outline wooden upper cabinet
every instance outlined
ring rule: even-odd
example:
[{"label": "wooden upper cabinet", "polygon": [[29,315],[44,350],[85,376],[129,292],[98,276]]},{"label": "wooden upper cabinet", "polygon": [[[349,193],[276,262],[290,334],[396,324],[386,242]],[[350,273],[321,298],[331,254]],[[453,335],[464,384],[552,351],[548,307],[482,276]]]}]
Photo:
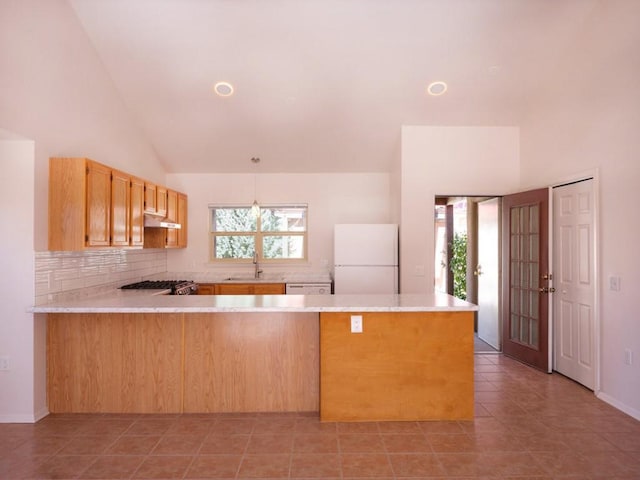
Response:
[{"label": "wooden upper cabinet", "polygon": [[178,248],[186,248],[188,243],[188,236],[187,234],[188,230],[187,226],[188,220],[188,200],[186,194],[178,193],[177,219],[179,224],[181,225],[181,229],[178,232]]},{"label": "wooden upper cabinet", "polygon": [[157,185],[149,182],[145,182],[144,187],[144,213],[157,214]]},{"label": "wooden upper cabinet", "polygon": [[145,194],[145,184],[144,180],[135,177],[131,177],[130,190],[130,240],[129,244],[132,246],[143,246],[144,242],[144,216]]},{"label": "wooden upper cabinet", "polygon": [[167,198],[166,217],[167,221],[172,222],[177,222],[177,206],[178,192],[171,190],[167,190]]},{"label": "wooden upper cabinet", "polygon": [[[51,158],[49,164],[49,213],[48,246],[49,250],[62,251],[77,251],[87,248],[116,246],[120,247],[137,246],[152,246],[157,249],[166,246],[167,229],[161,229],[161,245],[154,244],[148,245],[145,241],[144,214],[149,197],[155,189],[156,214],[166,215],[168,205],[166,188],[147,183],[143,180],[86,158]],[[171,211],[174,221],[180,220],[186,225],[186,195],[180,194],[185,207],[178,206],[178,192],[173,192],[171,199]],[[173,247],[186,246],[186,237],[181,237],[175,232]]]},{"label": "wooden upper cabinet", "polygon": [[161,216],[167,216],[167,191],[166,187],[158,185],[156,195],[156,211],[155,213]]},{"label": "wooden upper cabinet", "polygon": [[130,190],[131,182],[131,177],[127,174],[116,170],[112,170],[111,175],[111,245],[116,246],[128,246],[130,243],[130,234],[131,194]]},{"label": "wooden upper cabinet", "polygon": [[110,246],[111,207],[111,168],[89,160],[86,163],[86,228],[85,245],[91,247]]},{"label": "wooden upper cabinet", "polygon": [[[175,191],[167,190],[167,214],[166,218],[168,222],[178,223],[178,193]],[[175,229],[169,228],[167,231],[166,243],[166,247],[171,248],[178,248],[178,235],[179,229]]]}]

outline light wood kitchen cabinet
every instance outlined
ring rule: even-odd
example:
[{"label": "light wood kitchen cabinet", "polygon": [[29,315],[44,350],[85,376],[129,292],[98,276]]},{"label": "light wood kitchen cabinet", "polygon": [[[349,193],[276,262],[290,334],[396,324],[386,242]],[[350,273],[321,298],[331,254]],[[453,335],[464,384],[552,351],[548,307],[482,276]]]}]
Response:
[{"label": "light wood kitchen cabinet", "polygon": [[177,216],[178,222],[181,226],[181,229],[177,231],[178,237],[178,248],[186,248],[188,243],[188,199],[186,195],[178,192],[178,203]]},{"label": "light wood kitchen cabinet", "polygon": [[180,224],[181,229],[165,228],[146,228],[144,246],[147,248],[187,248],[187,232],[188,231],[187,224],[188,219],[187,208],[188,197],[183,193],[167,190],[167,221]]},{"label": "light wood kitchen cabinet", "polygon": [[155,214],[157,213],[157,185],[149,182],[145,182],[144,189],[144,213]]},{"label": "light wood kitchen cabinet", "polygon": [[[91,247],[109,246],[111,238],[110,234],[111,216],[111,169],[98,163],[90,160],[86,162],[86,179],[85,183],[86,193],[86,237],[85,235],[86,246]],[[83,219],[78,219],[81,224]]]},{"label": "light wood kitchen cabinet", "polygon": [[[56,251],[75,251],[97,247],[138,247],[165,248],[167,244],[167,229],[144,229],[144,215],[146,205],[155,189],[155,213],[163,215],[162,208],[167,213],[167,189],[145,181],[86,158],[51,158],[49,165],[49,210],[48,249]],[[174,221],[180,221],[185,229],[183,233],[172,233],[172,248],[183,248],[187,246],[186,224],[187,220],[186,195],[173,191],[171,199],[171,213]],[[151,240],[147,242],[147,230]]]},{"label": "light wood kitchen cabinet", "polygon": [[258,295],[281,294],[285,294],[285,283],[266,283],[260,282],[250,283],[219,283],[215,285],[215,294],[220,295]]},{"label": "light wood kitchen cabinet", "polygon": [[96,162],[83,158],[51,158],[49,166],[49,210],[48,243],[49,250],[65,251],[72,250],[81,250],[87,247],[104,247],[110,245],[111,208],[111,169]]},{"label": "light wood kitchen cabinet", "polygon": [[197,294],[200,295],[214,295],[215,293],[215,284],[198,284],[198,290]]},{"label": "light wood kitchen cabinet", "polygon": [[156,200],[156,214],[163,217],[167,216],[167,192],[168,194],[167,188],[163,186],[157,185]]},{"label": "light wood kitchen cabinet", "polygon": [[[178,192],[171,190],[167,190],[167,216],[166,218],[168,222],[178,223]],[[174,229],[168,228],[166,234],[166,248],[178,248],[178,229]]]},{"label": "light wood kitchen cabinet", "polygon": [[[167,217],[169,221],[172,221],[181,225],[181,229],[167,229],[167,233],[166,248],[186,248],[187,244],[187,196],[181,193],[168,190],[167,194],[168,202]],[[174,220],[169,216],[170,214],[176,219]]]},{"label": "light wood kitchen cabinet", "polygon": [[111,170],[111,240],[110,244],[114,246],[128,246],[130,243],[130,222],[131,194],[130,190],[131,182],[131,178],[128,174],[115,170]]},{"label": "light wood kitchen cabinet", "polygon": [[261,282],[235,283],[228,283],[204,283],[198,284],[198,295],[251,295],[274,294],[285,294],[285,283],[265,283]]},{"label": "light wood kitchen cabinet", "polygon": [[166,187],[149,182],[145,182],[145,196],[144,201],[145,205],[144,212],[148,214],[156,215],[164,218],[167,214],[167,189]]},{"label": "light wood kitchen cabinet", "polygon": [[144,215],[145,193],[145,184],[144,180],[135,177],[131,177],[130,190],[130,206],[130,246],[143,246],[144,242]]}]

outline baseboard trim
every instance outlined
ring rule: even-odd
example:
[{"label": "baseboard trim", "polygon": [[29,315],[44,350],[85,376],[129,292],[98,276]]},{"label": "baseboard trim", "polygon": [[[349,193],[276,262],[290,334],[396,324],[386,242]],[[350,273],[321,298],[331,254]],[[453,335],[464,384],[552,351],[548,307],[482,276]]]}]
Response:
[{"label": "baseboard trim", "polygon": [[35,423],[50,414],[47,408],[44,408],[31,415],[29,414],[10,414],[0,415],[0,423]]},{"label": "baseboard trim", "polygon": [[640,421],[640,411],[620,402],[616,399],[607,394],[602,392],[597,392],[596,397],[600,399],[621,411]]}]

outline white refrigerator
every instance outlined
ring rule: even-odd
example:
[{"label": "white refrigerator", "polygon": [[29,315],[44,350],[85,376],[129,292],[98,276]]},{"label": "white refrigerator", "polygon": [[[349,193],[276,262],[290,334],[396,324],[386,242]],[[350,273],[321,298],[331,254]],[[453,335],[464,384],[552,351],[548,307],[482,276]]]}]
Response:
[{"label": "white refrigerator", "polygon": [[334,294],[391,294],[398,293],[398,226],[394,224],[336,224],[334,232]]}]

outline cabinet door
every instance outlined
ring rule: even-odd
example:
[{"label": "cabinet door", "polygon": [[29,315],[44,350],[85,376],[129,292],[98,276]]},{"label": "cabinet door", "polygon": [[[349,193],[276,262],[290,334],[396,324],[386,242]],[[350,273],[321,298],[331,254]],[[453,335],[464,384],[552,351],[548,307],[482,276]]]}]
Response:
[{"label": "cabinet door", "polygon": [[144,189],[144,212],[153,214],[157,212],[157,187],[154,183],[145,182]]},{"label": "cabinet door", "polygon": [[111,182],[111,169],[103,165],[92,161],[87,161],[87,167],[86,192],[87,196],[86,201],[86,232],[85,243],[87,247],[102,246],[110,246]]},{"label": "cabinet door", "polygon": [[198,290],[197,294],[200,295],[214,295],[215,293],[215,284],[198,284]]},{"label": "cabinet door", "polygon": [[228,283],[223,284],[215,284],[215,293],[218,295],[244,295],[253,293],[252,284]]},{"label": "cabinet door", "polygon": [[144,181],[138,178],[132,177],[130,185],[130,240],[129,244],[133,246],[142,246],[144,243],[144,223],[145,185]]},{"label": "cabinet door", "polygon": [[118,246],[128,246],[130,239],[130,212],[131,202],[130,191],[131,180],[129,175],[120,171],[112,170],[111,189],[111,245]]},{"label": "cabinet door", "polygon": [[280,294],[285,294],[285,284],[281,283],[257,283],[253,285],[253,293],[257,295]]},{"label": "cabinet door", "polygon": [[[167,221],[173,222],[177,223],[177,213],[178,209],[177,204],[178,200],[178,196],[177,192],[171,190],[167,190]],[[167,239],[166,246],[170,248],[178,247],[178,229],[167,229]]]},{"label": "cabinet door", "polygon": [[216,284],[215,293],[221,295],[254,295],[281,294],[285,294],[285,284],[281,283],[224,283],[222,284]]},{"label": "cabinet door", "polygon": [[86,230],[88,217],[86,211],[87,195],[86,186],[88,174],[86,160],[82,158],[50,158],[49,165],[48,238],[48,249],[54,251],[80,251],[87,245]]},{"label": "cabinet door", "polygon": [[178,201],[177,220],[181,227],[177,232],[178,240],[178,248],[186,248],[187,246],[188,233],[187,224],[188,220],[187,216],[187,195],[180,193],[178,195]]},{"label": "cabinet door", "polygon": [[158,215],[167,216],[167,188],[159,185],[156,188],[156,212]]}]

